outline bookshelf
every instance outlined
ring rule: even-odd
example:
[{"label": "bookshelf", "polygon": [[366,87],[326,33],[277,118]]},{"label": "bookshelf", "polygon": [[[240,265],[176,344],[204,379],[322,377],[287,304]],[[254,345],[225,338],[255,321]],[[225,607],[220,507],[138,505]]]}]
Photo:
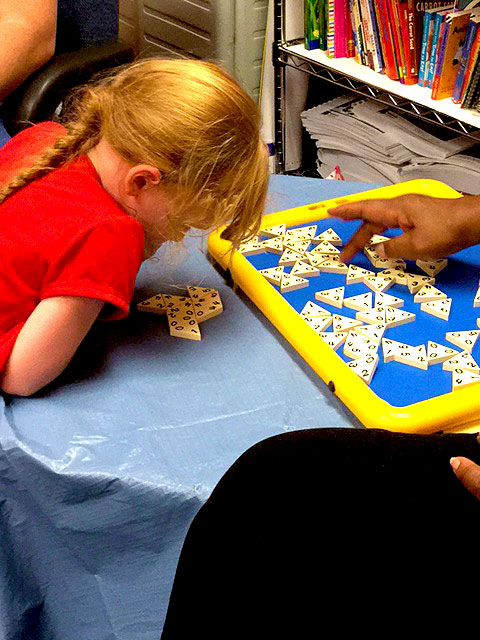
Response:
[{"label": "bookshelf", "polygon": [[[291,69],[319,78],[324,81],[410,114],[420,119],[446,128],[460,134],[480,140],[480,113],[470,110],[462,109],[448,98],[443,100],[431,100],[431,90],[415,85],[404,85],[357,63],[353,58],[328,58],[325,51],[319,50],[307,51],[303,45],[303,0],[274,0],[274,37],[272,61],[275,69],[275,119],[276,171],[280,173],[298,168],[301,161],[300,141],[292,140],[292,133],[287,130],[289,123],[299,118],[298,101],[293,108],[289,99],[289,89],[288,84],[291,77]],[[296,109],[298,113],[292,113],[292,109]]]}]

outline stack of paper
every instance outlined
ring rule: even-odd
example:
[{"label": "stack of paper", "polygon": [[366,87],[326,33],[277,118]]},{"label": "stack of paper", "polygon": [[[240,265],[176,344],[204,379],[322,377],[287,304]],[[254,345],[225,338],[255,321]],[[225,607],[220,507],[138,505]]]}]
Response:
[{"label": "stack of paper", "polygon": [[441,180],[461,192],[473,194],[480,194],[480,145],[475,140],[440,127],[433,127],[374,101],[349,94],[335,99],[303,112],[301,116],[304,127],[315,141],[317,148],[317,169],[321,177],[327,177],[337,165],[345,179],[380,184],[393,184],[417,178],[429,178]]}]

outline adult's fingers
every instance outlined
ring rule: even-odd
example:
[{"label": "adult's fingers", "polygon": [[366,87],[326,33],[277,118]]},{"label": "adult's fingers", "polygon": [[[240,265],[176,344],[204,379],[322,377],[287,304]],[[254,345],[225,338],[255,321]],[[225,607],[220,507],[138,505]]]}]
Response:
[{"label": "adult's fingers", "polygon": [[345,220],[352,220],[359,219],[376,224],[381,225],[385,228],[398,228],[399,224],[399,213],[398,208],[394,199],[380,199],[376,200],[365,200],[346,204],[335,207],[328,210],[330,216],[339,218]]},{"label": "adult's fingers", "polygon": [[410,260],[420,259],[424,257],[413,242],[412,234],[408,232],[401,235],[396,236],[389,240],[379,244],[376,247],[377,252],[383,257],[390,258],[400,258]]},{"label": "adult's fingers", "polygon": [[480,500],[480,467],[470,460],[463,457],[456,457],[451,459],[450,463],[455,474],[460,481],[476,498]]},{"label": "adult's fingers", "polygon": [[341,260],[344,262],[349,262],[369,241],[374,234],[378,234],[385,231],[385,226],[371,223],[363,223],[359,229],[355,233],[345,246],[341,254]]}]

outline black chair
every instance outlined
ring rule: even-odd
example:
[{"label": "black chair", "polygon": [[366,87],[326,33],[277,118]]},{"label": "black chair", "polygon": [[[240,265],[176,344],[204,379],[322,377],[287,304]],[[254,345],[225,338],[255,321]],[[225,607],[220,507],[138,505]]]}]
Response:
[{"label": "black chair", "polygon": [[118,0],[58,0],[58,9],[56,53],[50,61],[33,74],[4,100],[1,111],[1,116],[7,131],[12,135],[32,124],[50,119],[61,110],[61,106],[66,95],[75,87],[89,81],[94,75],[116,66],[130,62],[134,59],[134,50],[129,46],[118,42]]}]

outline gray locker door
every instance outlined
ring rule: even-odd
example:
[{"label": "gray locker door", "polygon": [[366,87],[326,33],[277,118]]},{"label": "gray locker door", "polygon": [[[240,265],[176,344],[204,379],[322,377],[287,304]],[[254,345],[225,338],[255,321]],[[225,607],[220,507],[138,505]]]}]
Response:
[{"label": "gray locker door", "polygon": [[140,50],[152,54],[186,57],[214,60],[220,63],[235,75],[242,85],[253,96],[257,100],[260,84],[268,0],[137,0],[140,32]]}]

